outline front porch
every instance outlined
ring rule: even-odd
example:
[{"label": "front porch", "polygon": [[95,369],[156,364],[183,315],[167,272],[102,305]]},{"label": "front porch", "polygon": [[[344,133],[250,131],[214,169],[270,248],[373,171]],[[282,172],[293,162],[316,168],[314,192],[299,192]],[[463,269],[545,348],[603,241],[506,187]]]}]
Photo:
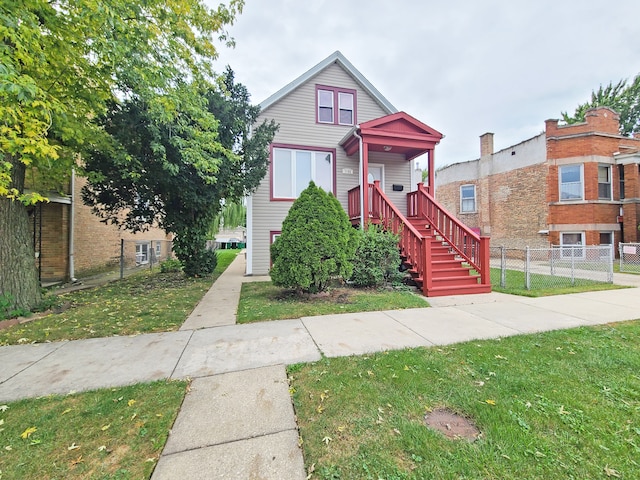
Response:
[{"label": "front porch", "polygon": [[[353,224],[365,229],[368,223],[380,224],[400,236],[400,253],[403,262],[425,296],[436,296],[490,292],[489,239],[478,235],[444,209],[434,198],[434,149],[442,137],[440,133],[403,112],[366,122],[352,130],[341,143],[348,156],[359,155],[360,185],[348,191],[348,214]],[[381,152],[401,154],[404,162],[426,154],[428,163],[428,184],[418,183],[417,190],[406,194],[406,216],[381,188],[380,180],[374,180],[369,173],[369,152]]]}]

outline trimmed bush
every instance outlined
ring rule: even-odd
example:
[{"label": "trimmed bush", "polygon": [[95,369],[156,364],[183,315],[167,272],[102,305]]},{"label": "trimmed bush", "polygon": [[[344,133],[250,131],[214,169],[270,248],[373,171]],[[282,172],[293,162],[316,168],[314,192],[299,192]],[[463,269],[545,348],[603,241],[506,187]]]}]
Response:
[{"label": "trimmed bush", "polygon": [[272,267],[270,273],[273,283],[278,286],[295,289],[301,292],[317,293],[325,290],[331,278],[339,277],[346,279],[351,276],[353,267],[352,260],[356,246],[356,231],[351,225],[347,215],[336,198],[311,182],[293,204],[282,226],[282,233],[271,246]]},{"label": "trimmed bush", "polygon": [[160,263],[161,273],[173,273],[182,271],[182,263],[177,259],[168,259]]},{"label": "trimmed bush", "polygon": [[385,285],[397,274],[400,263],[400,258],[398,245],[400,236],[384,230],[378,226],[369,224],[366,230],[360,233],[355,257],[353,274],[351,278],[354,285],[358,287],[377,287]]}]

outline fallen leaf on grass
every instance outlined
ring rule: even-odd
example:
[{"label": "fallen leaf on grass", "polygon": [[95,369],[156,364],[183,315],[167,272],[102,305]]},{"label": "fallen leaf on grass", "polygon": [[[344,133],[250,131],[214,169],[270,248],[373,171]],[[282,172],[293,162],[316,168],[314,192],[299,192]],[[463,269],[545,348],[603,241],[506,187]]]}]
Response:
[{"label": "fallen leaf on grass", "polygon": [[1,412],[5,412],[7,411],[9,407],[6,405],[0,405],[0,410]]},{"label": "fallen leaf on grass", "polygon": [[605,474],[609,477],[611,477],[620,478],[620,474],[614,469],[610,468],[607,466],[605,466],[604,469]]},{"label": "fallen leaf on grass", "polygon": [[133,406],[136,402],[136,400],[132,399],[130,399],[127,403],[127,404],[129,407]]},{"label": "fallen leaf on grass", "polygon": [[488,404],[494,406],[496,405],[496,401],[492,399],[488,399],[484,401]]},{"label": "fallen leaf on grass", "polygon": [[37,428],[35,427],[30,427],[26,429],[20,436],[22,439],[26,439],[30,437],[31,435],[32,434],[37,431]]},{"label": "fallen leaf on grass", "polygon": [[75,444],[75,443],[76,442],[72,443],[72,445],[68,447],[68,449],[69,451],[79,449],[80,447],[80,446]]},{"label": "fallen leaf on grass", "polygon": [[322,440],[322,442],[326,444],[327,446],[332,440],[332,438],[327,436],[325,436]]},{"label": "fallen leaf on grass", "polygon": [[112,424],[107,424],[108,425],[104,425],[102,428],[101,426],[101,431],[105,431],[109,429],[111,425]]}]

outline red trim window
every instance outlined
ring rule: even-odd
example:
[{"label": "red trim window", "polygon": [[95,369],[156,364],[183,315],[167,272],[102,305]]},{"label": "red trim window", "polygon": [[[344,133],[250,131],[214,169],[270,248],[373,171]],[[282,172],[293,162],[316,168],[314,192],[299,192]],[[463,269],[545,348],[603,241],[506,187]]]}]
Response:
[{"label": "red trim window", "polygon": [[[277,230],[279,231],[270,231],[270,247],[275,242],[276,238],[277,238],[281,235],[281,231]],[[270,267],[272,267],[273,263],[271,259],[271,253],[270,255]],[[271,247],[270,250],[271,252]]]},{"label": "red trim window", "polygon": [[348,89],[316,85],[317,122],[321,123],[343,125],[354,125],[356,121],[356,91],[352,89]]},{"label": "red trim window", "polygon": [[271,152],[271,200],[293,200],[299,197],[300,193],[308,186],[311,181],[326,191],[335,194],[334,189],[335,149],[328,149],[281,145],[272,145]]}]

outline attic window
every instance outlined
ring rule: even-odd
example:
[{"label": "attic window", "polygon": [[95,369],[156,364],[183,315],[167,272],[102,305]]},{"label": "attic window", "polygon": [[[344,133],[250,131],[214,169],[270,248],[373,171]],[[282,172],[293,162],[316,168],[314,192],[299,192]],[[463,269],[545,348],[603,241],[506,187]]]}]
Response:
[{"label": "attic window", "polygon": [[351,89],[347,89],[317,85],[316,88],[317,122],[326,124],[347,125],[351,126],[355,124],[356,110],[356,91]]}]

